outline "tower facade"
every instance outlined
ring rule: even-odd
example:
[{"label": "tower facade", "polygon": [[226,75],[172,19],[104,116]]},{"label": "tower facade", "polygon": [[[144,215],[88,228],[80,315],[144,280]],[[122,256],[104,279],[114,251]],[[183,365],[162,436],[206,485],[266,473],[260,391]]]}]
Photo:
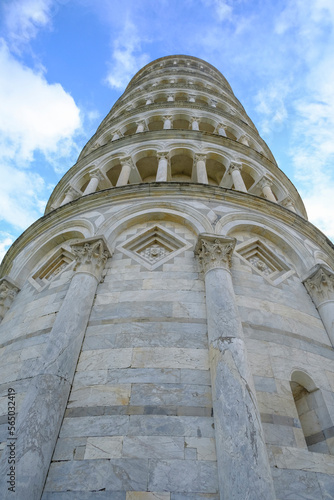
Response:
[{"label": "tower facade", "polygon": [[[2,417],[1,498],[57,500],[165,500],[206,499],[241,500],[334,499],[334,247],[308,220],[301,198],[291,182],[278,167],[273,156],[222,74],[205,61],[189,56],[170,56],[153,61],[138,72],[82,151],[76,164],[65,174],[52,193],[44,216],[27,229],[8,251],[1,265],[0,314]],[[9,430],[14,420],[8,416],[9,403],[14,398],[16,407],[14,435]],[[14,449],[14,469],[9,468]]]}]

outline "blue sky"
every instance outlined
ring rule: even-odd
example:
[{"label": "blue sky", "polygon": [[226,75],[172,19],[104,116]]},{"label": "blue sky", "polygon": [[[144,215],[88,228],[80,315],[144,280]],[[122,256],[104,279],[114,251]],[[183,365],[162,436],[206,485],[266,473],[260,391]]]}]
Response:
[{"label": "blue sky", "polygon": [[36,0],[0,0],[0,258],[22,231],[43,214],[46,202],[53,188],[60,178],[75,162],[80,151],[124,89],[131,77],[145,64],[159,57],[175,54],[187,54],[205,59],[219,69],[224,75],[272,151],[280,167],[296,186],[302,196],[311,221],[334,241],[334,0],[328,0]]}]

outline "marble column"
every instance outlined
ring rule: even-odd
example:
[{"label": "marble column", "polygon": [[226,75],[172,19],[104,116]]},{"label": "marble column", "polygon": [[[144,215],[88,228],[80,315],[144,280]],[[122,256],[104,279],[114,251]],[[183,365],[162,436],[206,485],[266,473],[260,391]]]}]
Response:
[{"label": "marble column", "polygon": [[66,192],[65,195],[65,197],[60,205],[61,206],[62,206],[74,200],[75,197],[78,196],[78,192],[72,187],[69,187]]},{"label": "marble column", "polygon": [[211,99],[210,102],[211,107],[212,107],[216,108],[217,106],[217,101],[213,99]]},{"label": "marble column", "polygon": [[245,145],[249,147],[250,145],[248,137],[246,135],[242,135],[244,136],[239,137],[238,142],[240,142]]},{"label": "marble column", "polygon": [[193,104],[195,101],[195,97],[197,97],[193,94],[189,94],[188,97],[188,102],[192,102]]},{"label": "marble column", "polygon": [[170,115],[166,116],[163,116],[164,123],[163,125],[163,129],[171,129],[172,127],[172,118],[174,118]]},{"label": "marble column", "polygon": [[153,103],[153,97],[149,96],[148,98],[147,96],[146,105],[148,105]]},{"label": "marble column", "polygon": [[121,136],[122,138],[122,133],[118,130],[116,130],[113,135],[112,140],[113,141],[114,141],[120,138]]},{"label": "marble column", "polygon": [[200,119],[196,117],[192,117],[191,120],[191,126],[192,130],[199,130],[199,123]]},{"label": "marble column", "polygon": [[174,94],[168,94],[167,97],[167,102],[174,102]]},{"label": "marble column", "polygon": [[252,379],[248,366],[246,349],[231,276],[229,270],[236,239],[210,234],[200,234],[195,251],[205,274],[205,284],[210,365],[218,467],[220,494],[221,500],[274,500],[275,496],[264,437]]},{"label": "marble column", "polygon": [[10,309],[11,305],[19,290],[19,289],[9,277],[5,277],[0,280],[0,322],[2,321],[7,311]]},{"label": "marble column", "polygon": [[226,125],[222,124],[224,123],[219,123],[217,127],[216,128],[216,132],[218,132],[218,134],[222,136],[227,137],[225,130]]},{"label": "marble column", "polygon": [[142,120],[136,123],[137,126],[136,133],[140,133],[145,131],[146,124],[144,120]]},{"label": "marble column", "polygon": [[296,209],[293,201],[290,197],[286,197],[281,203],[284,207],[295,213],[296,213]]},{"label": "marble column", "polygon": [[235,162],[231,162],[229,169],[229,173],[231,174],[233,181],[233,182],[235,189],[243,192],[247,192],[247,189],[243,180],[241,173],[242,165],[239,163]]},{"label": "marble column", "polygon": [[122,169],[116,184],[117,187],[127,185],[131,171],[132,165],[132,161],[130,157],[128,157],[121,160]]},{"label": "marble column", "polygon": [[268,179],[264,177],[260,182],[259,185],[261,187],[263,194],[264,197],[270,201],[277,203],[277,201],[273,193],[271,188],[272,184],[272,182]]},{"label": "marble column", "polygon": [[104,180],[103,176],[99,170],[95,170],[90,172],[90,180],[83,193],[83,195],[87,195],[96,192],[99,182]]},{"label": "marble column", "polygon": [[156,182],[166,182],[168,179],[168,152],[158,152],[157,154],[159,162],[158,164],[158,168],[156,178]]},{"label": "marble column", "polygon": [[196,170],[196,178],[198,183],[208,184],[208,179],[206,167],[206,155],[202,154],[197,154],[194,159]]},{"label": "marble column", "polygon": [[303,282],[315,305],[318,311],[331,342],[334,348],[334,271],[322,264],[317,264],[311,271],[308,277]]},{"label": "marble column", "polygon": [[40,499],[66,407],[75,371],[98,283],[107,258],[110,256],[103,238],[94,238],[71,245],[76,260],[75,271],[66,295],[57,315],[48,339],[44,353],[38,364],[38,374],[32,379],[19,413],[16,429],[16,488],[15,495],[7,489],[8,457],[8,447],[1,458],[0,467],[0,489],[2,499]]}]

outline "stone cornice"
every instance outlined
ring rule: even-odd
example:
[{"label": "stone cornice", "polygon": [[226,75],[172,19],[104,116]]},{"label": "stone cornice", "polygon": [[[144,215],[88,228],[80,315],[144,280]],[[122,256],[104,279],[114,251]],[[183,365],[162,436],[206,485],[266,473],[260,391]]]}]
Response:
[{"label": "stone cornice", "polygon": [[199,235],[197,244],[195,248],[195,254],[199,261],[202,268],[205,273],[213,269],[220,268],[227,270],[231,267],[232,259],[232,255],[237,239],[228,237],[204,233]]},{"label": "stone cornice", "polygon": [[148,199],[151,195],[173,199],[181,199],[185,202],[198,198],[210,201],[224,202],[234,204],[240,209],[251,210],[283,223],[294,229],[303,236],[313,241],[334,259],[334,245],[322,232],[302,217],[279,205],[258,196],[221,187],[194,183],[162,182],[160,183],[150,183],[134,184],[120,187],[116,187],[96,192],[73,201],[46,214],[30,226],[12,245],[5,256],[0,267],[0,277],[9,274],[13,261],[22,250],[39,235],[64,221],[78,217],[85,211],[90,211],[111,203],[123,203],[129,201]]},{"label": "stone cornice", "polygon": [[303,282],[306,288],[313,300],[316,306],[319,307],[323,303],[327,301],[334,301],[334,271],[321,264],[318,264],[311,272],[310,274]]}]

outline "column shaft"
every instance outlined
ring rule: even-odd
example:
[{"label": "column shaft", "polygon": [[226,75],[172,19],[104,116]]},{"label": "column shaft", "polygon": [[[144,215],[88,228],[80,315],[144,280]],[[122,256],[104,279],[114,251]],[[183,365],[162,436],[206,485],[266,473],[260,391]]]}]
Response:
[{"label": "column shaft", "polygon": [[83,195],[87,195],[92,193],[96,191],[97,187],[98,187],[99,179],[97,176],[92,175],[92,176],[87,186],[86,187],[84,192]]},{"label": "column shaft", "polygon": [[196,168],[197,182],[199,183],[208,184],[208,179],[205,160],[202,156],[195,158],[196,164]]},{"label": "column shaft", "polygon": [[224,260],[224,255],[231,251],[231,239],[225,239],[225,243],[220,244],[220,237],[210,236],[209,242],[216,256],[207,251],[207,245],[201,243],[201,234],[197,252],[200,258],[207,261],[203,266],[206,271],[205,280],[208,333],[214,416],[220,492],[221,500],[274,500],[275,496],[264,437],[251,376],[248,367],[246,348],[244,342],[241,322],[239,316],[231,276],[228,270],[217,261]]},{"label": "column shaft", "polygon": [[129,178],[131,170],[131,166],[129,163],[125,163],[122,165],[122,169],[118,179],[117,182],[116,186],[120,186],[127,185]]},{"label": "column shaft", "polygon": [[[48,340],[45,351],[39,365],[38,375],[34,377],[29,387],[20,411],[17,423],[16,458],[16,494],[14,498],[39,500],[42,494],[45,481],[66,407],[85,332],[90,314],[99,278],[96,265],[91,262],[96,260],[95,251],[103,257],[100,261],[100,272],[103,268],[106,257],[98,243],[87,245],[81,251],[82,255],[88,250],[90,259],[88,266],[82,265],[85,269],[81,272],[74,274],[62,305],[57,315]],[[12,492],[8,491],[6,483],[8,464],[8,457],[6,451],[0,461],[1,481],[0,489],[3,493],[3,498],[13,498]],[[95,272],[88,271],[93,265]]]},{"label": "column shaft", "polygon": [[165,182],[167,181],[168,171],[168,160],[166,156],[165,155],[161,155],[159,158],[158,168],[156,178],[156,182]]},{"label": "column shaft", "polygon": [[240,167],[235,167],[232,163],[231,168],[231,173],[235,189],[243,192],[247,192],[247,189],[244,182],[240,171]]}]

